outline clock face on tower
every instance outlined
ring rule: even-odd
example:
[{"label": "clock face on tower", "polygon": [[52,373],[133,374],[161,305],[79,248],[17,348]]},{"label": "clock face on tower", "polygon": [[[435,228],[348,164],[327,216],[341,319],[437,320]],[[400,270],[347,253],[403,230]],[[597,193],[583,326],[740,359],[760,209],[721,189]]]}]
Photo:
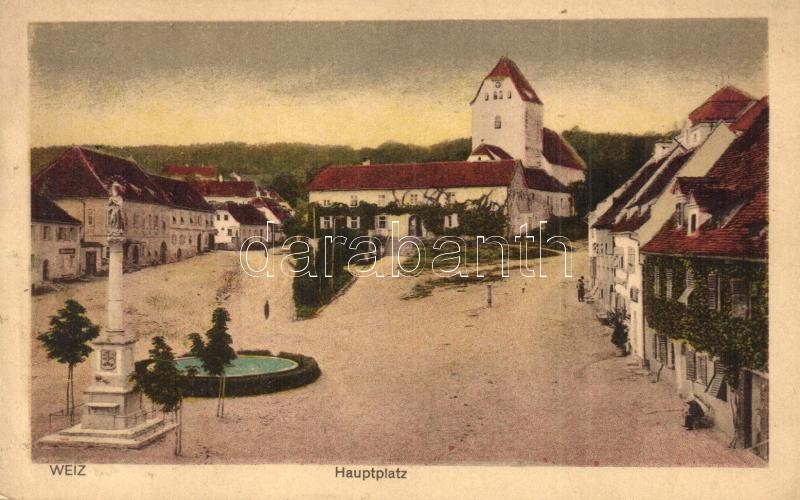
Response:
[{"label": "clock face on tower", "polygon": [[494,84],[496,88],[500,88],[502,83],[502,82],[498,80],[494,82]]}]

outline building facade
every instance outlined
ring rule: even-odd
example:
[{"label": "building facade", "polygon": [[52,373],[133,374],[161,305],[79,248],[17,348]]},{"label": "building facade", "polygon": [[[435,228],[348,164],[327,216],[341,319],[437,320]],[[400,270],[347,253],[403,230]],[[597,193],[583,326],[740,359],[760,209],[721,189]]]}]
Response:
[{"label": "building facade", "polygon": [[115,181],[121,184],[126,205],[125,218],[124,266],[130,268],[172,262],[196,255],[214,247],[213,208],[186,182],[148,174],[133,161],[90,149],[74,147],[67,150],[33,179],[33,189],[38,193],[51,199],[61,208],[81,223],[80,241],[83,273],[89,275],[106,272],[110,253],[107,244],[106,212],[109,186]]},{"label": "building facade", "polygon": [[31,281],[34,288],[50,281],[75,278],[81,275],[81,254],[80,242],[81,222],[68,214],[54,203],[32,191],[31,198]]},{"label": "building facade", "polygon": [[243,242],[249,238],[256,237],[265,243],[270,243],[268,237],[273,230],[272,225],[264,215],[255,206],[248,204],[240,204],[232,202],[214,204],[215,209],[214,224],[217,234],[216,249],[239,250]]}]

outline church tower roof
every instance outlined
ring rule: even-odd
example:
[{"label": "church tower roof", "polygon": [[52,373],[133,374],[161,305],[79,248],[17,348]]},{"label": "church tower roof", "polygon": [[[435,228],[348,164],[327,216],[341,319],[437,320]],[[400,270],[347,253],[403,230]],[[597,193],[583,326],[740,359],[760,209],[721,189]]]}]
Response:
[{"label": "church tower roof", "polygon": [[[542,104],[531,85],[514,61],[504,56],[503,56],[484,79],[502,78],[506,77],[510,78],[523,101],[531,102],[538,104]],[[473,103],[477,97],[477,92],[472,101]]]}]

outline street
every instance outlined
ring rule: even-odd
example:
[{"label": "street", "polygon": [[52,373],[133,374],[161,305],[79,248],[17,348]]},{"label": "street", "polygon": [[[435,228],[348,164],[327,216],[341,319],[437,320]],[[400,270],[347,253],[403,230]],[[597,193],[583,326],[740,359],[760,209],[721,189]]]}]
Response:
[{"label": "street", "polygon": [[[428,271],[416,278],[362,278],[313,319],[294,322],[290,277],[252,278],[238,270],[238,254],[220,251],[174,264],[149,268],[125,275],[125,326],[138,333],[137,358],[146,356],[151,336],[163,334],[178,355],[188,350],[187,334],[207,330],[217,301],[231,312],[230,330],[236,349],[265,349],[300,353],[315,357],[324,373],[317,382],[301,388],[269,395],[226,399],[224,420],[214,417],[215,400],[187,399],[184,414],[184,457],[172,456],[173,435],[141,451],[33,447],[34,459],[41,462],[208,463],[447,464],[618,466],[764,466],[749,452],[731,449],[710,430],[687,432],[681,427],[683,405],[669,385],[654,382],[628,358],[615,357],[608,330],[596,321],[592,307],[575,300],[575,280],[587,269],[585,248],[574,253],[575,277],[563,278],[563,262],[557,258],[545,259],[546,278],[523,278],[512,263],[510,278],[493,282],[492,308],[487,307],[485,285],[434,286],[431,295],[408,298],[413,285],[437,277]],[[47,327],[48,317],[70,296],[82,303],[95,323],[104,323],[105,279],[65,286],[60,292],[34,297],[32,343],[32,423],[34,440],[48,432],[48,413],[62,409],[65,367],[46,358],[34,335]],[[77,368],[76,394],[89,380],[88,362]],[[264,320],[264,300],[270,301],[270,318]]]}]

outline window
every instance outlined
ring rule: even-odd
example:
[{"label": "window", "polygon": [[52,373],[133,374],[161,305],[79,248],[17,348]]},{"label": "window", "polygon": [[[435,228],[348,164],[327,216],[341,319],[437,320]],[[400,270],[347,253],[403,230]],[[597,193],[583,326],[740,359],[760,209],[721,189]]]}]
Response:
[{"label": "window", "polygon": [[709,274],[707,277],[708,292],[707,297],[707,305],[710,310],[718,311],[720,308],[719,285],[719,277],[715,274]]},{"label": "window", "polygon": [[453,202],[455,198],[455,193],[453,192],[448,192],[446,193],[445,194],[445,200],[447,204],[453,203]]},{"label": "window", "polygon": [[221,218],[220,214],[216,214],[216,220],[218,220],[218,222]]},{"label": "window", "polygon": [[502,123],[501,118],[498,114],[494,119],[494,127],[495,129],[499,129],[502,127]]},{"label": "window", "polygon": [[630,290],[630,298],[632,302],[637,303],[638,303],[639,299],[639,292],[638,288],[634,287],[633,286]]},{"label": "window", "polygon": [[512,97],[512,92],[509,90],[507,94],[507,96],[510,100]]},{"label": "window", "polygon": [[384,204],[385,204],[386,199],[386,195],[384,194],[380,194],[379,193],[378,198],[379,203]]},{"label": "window", "polygon": [[385,229],[387,225],[386,216],[384,215],[378,215],[376,219],[376,227],[379,229]]},{"label": "window", "polygon": [[672,269],[667,269],[665,275],[665,298],[672,299],[673,285],[672,278],[673,280],[673,273]]},{"label": "window", "polygon": [[87,225],[90,226],[94,226],[94,210],[92,209],[88,209],[87,212]]},{"label": "window", "polygon": [[666,335],[658,335],[657,338],[658,349],[657,350],[657,358],[659,362],[667,364],[667,345],[668,343]]},{"label": "window", "polygon": [[674,342],[670,341],[669,340],[668,345],[667,366],[671,368],[674,368],[675,362],[675,355]]},{"label": "window", "polygon": [[347,219],[347,226],[352,229],[359,229],[360,227],[360,217],[356,216],[357,217],[352,217],[348,216]]},{"label": "window", "polygon": [[494,91],[493,94],[493,99],[497,100],[496,99],[498,98],[497,93],[497,91]]},{"label": "window", "polygon": [[351,195],[350,200],[350,206],[353,207],[357,207],[358,205],[358,199],[357,195]]},{"label": "window", "polygon": [[331,216],[320,217],[320,225],[321,229],[331,229],[333,226],[333,217]]},{"label": "window", "polygon": [[677,225],[681,227],[684,225],[683,214],[683,205],[682,203],[678,203],[675,207],[675,214]]},{"label": "window", "polygon": [[749,314],[749,304],[750,300],[747,282],[742,279],[733,279],[731,282],[731,298],[732,302],[731,309],[731,316],[737,318],[747,318]]},{"label": "window", "polygon": [[416,194],[411,194],[410,197],[410,204],[414,205],[418,203],[418,195]]},{"label": "window", "polygon": [[325,207],[329,207],[331,205],[331,201],[327,199],[326,199],[322,201],[322,206]]},{"label": "window", "polygon": [[625,261],[626,259],[626,268],[628,273],[632,273],[635,271],[634,258],[634,249],[630,247],[626,249]]},{"label": "window", "polygon": [[694,289],[694,284],[695,282],[693,272],[690,268],[686,270],[685,278],[684,289],[681,295],[678,299],[678,301],[684,304],[688,304],[689,297],[692,293]]},{"label": "window", "polygon": [[660,297],[660,286],[661,282],[660,277],[660,270],[659,266],[654,266],[653,273],[654,271],[653,289],[653,293],[655,297]]},{"label": "window", "polygon": [[727,401],[727,393],[725,380],[726,376],[726,367],[722,364],[718,362],[713,362],[714,373],[712,379],[707,386],[706,392],[723,401]]},{"label": "window", "polygon": [[177,219],[176,221],[176,216],[173,215],[172,218],[172,222],[175,223],[176,223]]},{"label": "window", "polygon": [[50,227],[46,225],[44,226],[42,226],[42,239],[45,240],[49,240],[50,238]]},{"label": "window", "polygon": [[228,236],[232,236],[233,232],[232,228],[228,228],[227,230],[227,234]]},{"label": "window", "polygon": [[229,220],[229,216],[228,214],[224,214],[223,217],[225,221],[228,221]]},{"label": "window", "polygon": [[485,94],[485,100],[487,101],[489,100],[489,96],[488,92],[486,93]]},{"label": "window", "polygon": [[697,228],[697,214],[692,213],[690,217],[689,229],[689,233],[691,234],[695,232]]}]

